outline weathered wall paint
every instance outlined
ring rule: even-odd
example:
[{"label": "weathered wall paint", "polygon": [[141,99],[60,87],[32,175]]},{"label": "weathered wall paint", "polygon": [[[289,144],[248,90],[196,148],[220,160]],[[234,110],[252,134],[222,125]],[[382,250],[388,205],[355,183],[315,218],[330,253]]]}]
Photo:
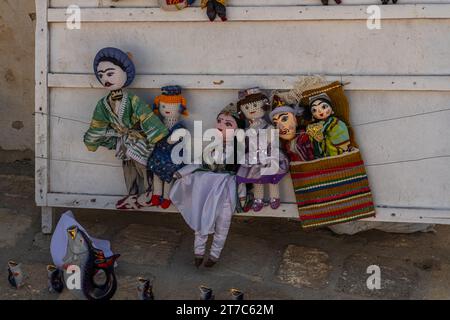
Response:
[{"label": "weathered wall paint", "polygon": [[1,0],[0,5],[0,130],[0,162],[6,162],[33,157],[34,143],[34,43],[35,17],[35,4],[33,0]]}]

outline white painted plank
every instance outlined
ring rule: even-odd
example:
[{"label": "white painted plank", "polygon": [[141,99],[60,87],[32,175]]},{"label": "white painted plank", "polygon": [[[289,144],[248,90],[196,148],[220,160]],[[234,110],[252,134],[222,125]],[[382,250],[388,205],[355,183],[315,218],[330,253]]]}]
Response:
[{"label": "white painted plank", "polygon": [[[376,207],[377,217],[363,220],[370,221],[397,222],[401,221],[411,223],[427,223],[450,224],[450,210],[437,210],[426,208],[390,208]],[[121,197],[107,196],[94,196],[79,194],[65,194],[51,193],[49,196],[49,204],[56,207],[85,208],[115,210],[115,204]],[[269,208],[265,208],[260,212],[237,213],[236,216],[265,217],[292,218],[298,218],[298,211],[295,204],[282,204],[278,210],[272,210]],[[179,212],[172,206],[166,210],[159,208],[144,208],[138,211],[147,212],[170,212],[175,213]]]},{"label": "white painted plank", "polygon": [[[424,207],[440,209],[450,209],[450,199],[447,195],[450,188],[450,158],[439,158],[418,161],[377,166],[369,166],[367,170],[371,187],[373,191],[375,202],[379,206],[410,207]],[[101,165],[56,161],[50,161],[51,176],[51,192],[97,195],[109,195],[120,196],[125,194],[125,185],[121,167],[112,167]],[[291,185],[287,179],[283,184],[282,201],[287,202],[295,202]]]},{"label": "white painted plank", "polygon": [[[51,0],[50,3],[52,8],[65,8],[75,3],[81,7],[85,8],[106,7],[114,6],[115,7],[159,7],[158,0],[128,0],[124,1],[104,0]],[[228,0],[228,7],[251,6],[292,6],[297,5],[322,6],[321,0]],[[412,4],[416,3],[423,4],[449,3],[449,0],[403,0],[397,5]],[[381,1],[367,0],[346,0],[342,5],[366,5],[381,4]],[[334,1],[330,1],[328,5],[332,6],[337,5]],[[194,6],[199,6],[199,1],[195,1]]]},{"label": "white painted plank", "polygon": [[[228,7],[227,11],[228,23],[235,21],[294,21],[317,20],[367,20],[370,15],[366,11],[368,6],[360,5],[344,5],[340,6],[270,6],[248,7]],[[204,10],[198,7],[192,7],[179,12],[166,11],[159,8],[86,8],[82,10],[81,18],[81,22],[169,22],[188,21],[192,22],[205,21],[209,22]],[[450,18],[450,4],[413,4],[405,5],[386,6],[380,6],[381,14],[381,19],[446,19]],[[65,22],[68,16],[65,9],[49,9],[49,22]]]},{"label": "white painted plank", "polygon": [[[176,74],[171,75],[161,74],[153,75],[138,75],[130,88],[154,89],[159,88],[170,83],[176,83],[186,89],[218,89],[225,90],[236,89],[236,90],[252,86],[259,86],[265,89],[290,89],[295,82],[302,76],[300,75],[210,75],[194,74],[190,75]],[[378,90],[393,91],[450,91],[450,76],[404,76],[400,75],[386,76],[359,76],[344,75],[340,76],[325,76],[330,81],[341,81],[347,84],[345,89],[352,91],[374,91]],[[49,73],[49,87],[56,88],[103,88],[94,75],[86,74]]]},{"label": "white painted plank", "polygon": [[[366,165],[373,165],[403,161],[408,161],[433,157],[450,156],[450,139],[441,139],[448,134],[448,123],[450,123],[450,107],[448,111],[404,118],[355,127],[356,139],[364,156]],[[52,159],[77,161],[89,163],[102,163],[109,165],[120,165],[113,157],[114,152],[101,148],[96,152],[88,152],[83,143],[83,136],[89,125],[60,118],[52,120],[51,133],[51,141]],[[200,118],[186,120],[189,129],[193,127],[192,120],[203,120],[203,130],[214,127],[214,118],[216,113],[212,113],[211,121]]]},{"label": "white painted plank", "polygon": [[[312,74],[374,76],[397,75],[421,76],[426,75],[437,75],[448,76],[450,72],[450,48],[445,41],[435,41],[435,39],[446,39],[450,33],[450,19],[444,20],[429,19],[404,21],[389,20],[383,21],[381,30],[367,30],[365,21],[323,21],[231,23],[213,23],[203,28],[200,24],[187,22],[173,23],[121,23],[119,28],[114,28],[113,24],[83,23],[80,30],[67,31],[64,24],[51,24],[51,73],[93,74],[92,61],[99,49],[108,46],[118,47],[133,54],[138,74],[145,75],[157,74],[176,75],[208,74],[247,75],[287,75]],[[393,87],[398,90],[402,89],[402,82],[396,88],[394,82]],[[78,45],[83,42],[90,45]]]},{"label": "white painted plank", "polygon": [[[350,103],[350,111],[351,123],[353,127],[364,126],[391,119],[399,119],[432,113],[446,112],[450,107],[450,91],[441,92],[435,91],[375,91],[345,90]],[[88,127],[96,102],[106,95],[107,91],[103,89],[59,88],[51,88],[50,95],[52,121],[57,121],[59,117],[82,123]],[[187,100],[187,104],[190,114],[188,122],[201,119],[207,127],[214,125],[215,115],[228,103],[237,101],[238,90],[188,90],[184,88],[183,93]],[[156,95],[160,94],[160,88],[156,89],[131,89],[130,91],[136,94],[150,105]],[[245,83],[246,87],[252,87],[254,83],[250,82]],[[169,82],[174,85],[179,82]]]},{"label": "white painted plank", "polygon": [[381,165],[368,166],[367,171],[375,202],[379,206],[402,207],[424,207],[440,209],[450,209],[450,197],[448,197],[450,186],[450,158],[446,157],[444,158],[426,159],[409,162],[403,162]]},{"label": "white painted plank", "polygon": [[[92,195],[104,195],[120,197],[126,195],[125,180],[124,182],[123,173],[121,165],[117,166],[111,166],[104,164],[92,164],[76,162],[59,161],[51,160],[50,163],[51,193],[69,193]],[[286,202],[294,202],[294,194],[290,177],[285,177],[280,184],[280,192],[282,200]]]},{"label": "white painted plank", "polygon": [[36,24],[35,67],[35,150],[36,160],[35,175],[36,173],[35,193],[35,197],[37,205],[45,205],[46,201],[46,196],[48,189],[48,161],[43,159],[48,158],[49,151],[48,147],[49,143],[49,136],[48,100],[48,88],[47,83],[49,59],[49,49],[48,45],[49,41],[49,37],[47,19],[47,14],[48,0],[36,0]]}]

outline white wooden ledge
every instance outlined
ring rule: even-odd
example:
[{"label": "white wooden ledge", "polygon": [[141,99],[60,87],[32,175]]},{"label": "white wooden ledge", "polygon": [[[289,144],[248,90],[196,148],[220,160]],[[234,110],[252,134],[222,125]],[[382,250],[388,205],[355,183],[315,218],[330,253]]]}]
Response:
[{"label": "white wooden ledge", "polygon": [[[300,75],[204,75],[200,74],[188,75],[172,74],[174,75],[153,74],[155,75],[139,75],[129,88],[152,89],[156,89],[169,84],[177,84],[187,89],[211,89],[234,90],[250,86],[258,86],[265,89],[290,89],[295,82],[299,80]],[[338,80],[348,84],[345,90],[377,91],[375,90],[398,91],[450,91],[450,76],[363,76],[344,75],[342,76],[325,76],[330,81]],[[50,73],[48,77],[48,86],[55,88],[101,88],[100,84],[97,80],[94,75],[84,74],[58,74]]]},{"label": "white wooden ledge", "polygon": [[[227,14],[230,21],[296,21],[319,20],[366,20],[370,15],[366,12],[368,5],[341,5],[337,6],[288,6],[274,7],[270,6],[252,7],[227,7]],[[81,22],[185,22],[208,21],[205,12],[197,6],[174,12],[162,10],[158,8],[85,8],[81,10]],[[450,19],[450,4],[407,4],[387,5],[383,6],[379,3],[373,3],[380,6],[381,12],[381,19]],[[65,9],[48,9],[48,22],[66,22],[68,16]]]},{"label": "white wooden ledge", "polygon": [[[450,224],[450,210],[446,209],[418,208],[398,208],[377,206],[376,211],[376,218],[363,219],[366,221],[398,222],[399,221],[411,223],[429,223]],[[107,196],[74,194],[70,194],[48,193],[48,206],[55,207],[64,207],[75,208],[116,210],[115,203],[122,197],[116,196]],[[237,216],[260,217],[298,218],[298,211],[296,205],[291,203],[282,203],[279,209],[273,210],[268,207],[257,213],[252,211],[245,213],[238,213]],[[137,210],[144,213],[151,212],[162,212],[179,213],[173,205],[166,210],[152,207]]]}]

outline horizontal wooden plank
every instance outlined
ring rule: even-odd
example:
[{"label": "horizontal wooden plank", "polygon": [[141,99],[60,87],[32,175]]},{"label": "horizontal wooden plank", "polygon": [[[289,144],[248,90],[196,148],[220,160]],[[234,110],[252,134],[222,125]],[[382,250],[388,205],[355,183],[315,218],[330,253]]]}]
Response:
[{"label": "horizontal wooden plank", "polygon": [[[434,157],[450,156],[450,139],[441,139],[448,131],[448,123],[450,123],[450,109],[448,111],[392,120],[355,127],[355,133],[358,143],[365,158],[367,165],[376,165],[384,163],[401,162]],[[101,148],[96,152],[89,152],[83,143],[82,138],[89,125],[87,124],[60,118],[52,122],[51,131],[51,142],[52,158],[109,165],[118,164],[113,160],[114,152]],[[192,124],[193,120],[201,120],[204,130],[213,127],[214,123],[201,118],[194,119],[190,118],[184,122],[193,134]],[[435,141],[440,141],[440,147],[436,148]],[[419,149],[410,146],[421,146]]]},{"label": "horizontal wooden plank", "polygon": [[[450,182],[448,178],[450,174],[450,158],[438,158],[409,162],[405,162],[368,167],[367,170],[371,187],[373,192],[375,203],[380,206],[425,207],[439,209],[450,209],[450,199],[446,190],[450,190]],[[125,183],[120,163],[113,167],[106,164],[97,164],[50,160],[50,193],[86,194],[95,195],[118,196],[126,194]],[[280,193],[284,202],[295,202],[292,185],[287,178],[282,184]]]},{"label": "horizontal wooden plank", "polygon": [[434,19],[397,21],[393,20],[382,21],[382,30],[368,30],[364,21],[319,21],[211,23],[204,27],[197,23],[186,22],[174,23],[122,23],[116,28],[114,23],[83,23],[80,30],[69,31],[63,23],[50,24],[51,51],[50,73],[87,74],[93,73],[92,62],[97,52],[103,47],[114,46],[131,53],[138,73],[144,75],[160,74],[165,75],[179,74],[184,75],[198,74],[211,75],[287,75],[310,74],[371,76],[398,75],[422,76],[427,75],[450,76],[450,59],[442,58],[450,56],[450,48],[445,41],[437,42],[433,39],[447,39],[450,32],[450,19],[432,20]]},{"label": "horizontal wooden plank", "polygon": [[[160,88],[165,85],[170,84],[177,84],[186,89],[218,89],[222,90],[239,89],[245,88],[251,86],[259,86],[265,89],[290,89],[294,83],[298,80],[301,75],[216,75],[194,74],[157,74],[153,75],[138,75],[130,88],[153,89]],[[407,76],[397,75],[393,76],[367,75],[362,76],[352,75],[330,75],[325,77],[331,81],[337,80],[347,83],[346,90],[372,91],[450,91],[450,76]],[[103,88],[94,75],[84,74],[50,73],[48,76],[48,83],[49,87],[58,88]]]},{"label": "horizontal wooden plank", "polygon": [[[366,221],[391,222],[396,222],[400,221],[414,223],[429,223],[450,224],[450,210],[436,210],[428,208],[400,208],[376,207],[377,216],[375,218],[365,219]],[[48,196],[48,205],[56,207],[82,208],[115,210],[115,203],[121,198],[116,196],[105,196],[74,194],[68,194],[50,193]],[[266,207],[261,211],[257,213],[252,212],[244,213],[237,213],[238,216],[263,217],[292,218],[298,218],[298,211],[295,204],[283,203],[277,211]],[[138,211],[147,212],[167,212],[178,213],[177,209],[173,206],[165,210],[160,208],[144,208]]]},{"label": "horizontal wooden plank", "polygon": [[[105,8],[113,6],[116,7],[131,7],[135,8],[142,7],[149,8],[151,7],[156,8],[160,6],[158,0],[128,0],[124,1],[106,0],[77,0],[76,4],[83,8],[91,7],[92,8],[101,7]],[[322,6],[321,1],[309,0],[228,0],[227,3],[228,7],[265,6],[296,6],[300,5],[317,6]],[[402,0],[400,4],[412,4],[417,3],[424,4],[449,3],[449,0]],[[74,0],[51,0],[50,3],[52,8],[66,8],[74,3]],[[374,0],[346,0],[344,5],[374,5]],[[328,6],[334,6],[338,5],[334,1],[330,1]],[[200,1],[195,1],[193,6],[200,6]]]},{"label": "horizontal wooden plank", "polygon": [[[365,20],[370,16],[366,11],[368,6],[362,5],[342,5],[340,6],[282,6],[236,7],[229,7],[227,11],[229,21],[297,21],[320,20]],[[82,9],[81,16],[81,22],[170,22],[187,21],[191,22],[208,21],[204,11],[197,7],[191,7],[179,12],[164,11],[158,8],[88,8]],[[380,6],[381,14],[381,19],[450,19],[450,4],[407,4],[409,5]],[[68,16],[65,9],[49,9],[48,14],[48,22],[66,22]]]}]

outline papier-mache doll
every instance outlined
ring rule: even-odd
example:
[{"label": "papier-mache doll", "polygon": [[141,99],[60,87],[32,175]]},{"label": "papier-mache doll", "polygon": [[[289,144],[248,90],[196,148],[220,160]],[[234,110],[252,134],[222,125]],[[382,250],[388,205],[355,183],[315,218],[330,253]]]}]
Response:
[{"label": "papier-mache doll", "polygon": [[[281,105],[273,109],[271,116],[272,120],[280,130],[280,138],[287,141],[284,145],[288,147],[290,160],[290,173],[299,213],[300,220],[304,229],[313,229],[375,216],[375,210],[373,200],[363,159],[351,130],[346,124],[350,124],[350,106],[344,92],[343,84],[337,81],[331,82],[320,76],[307,76],[299,80],[290,91],[281,93],[282,100],[291,106],[285,106]],[[297,107],[303,107],[304,111],[301,116],[293,117],[297,112]]]},{"label": "papier-mache doll", "polygon": [[312,118],[313,122],[306,127],[306,132],[310,137],[313,147],[315,158],[320,158],[334,156],[347,152],[350,148],[350,137],[347,125],[341,120],[334,116],[332,102],[329,96],[325,92],[309,97],[309,106],[306,110],[305,116],[308,117],[308,114]]},{"label": "papier-mache doll", "polygon": [[314,156],[313,147],[309,136],[306,132],[306,127],[301,125],[300,124],[298,118],[302,116],[304,112],[304,108],[300,107],[296,104],[288,105],[279,95],[275,94],[272,98],[272,110],[270,114],[270,118],[273,124],[278,128],[281,141],[282,139],[283,148],[290,161],[309,161],[314,160]]},{"label": "papier-mache doll", "polygon": [[169,135],[157,143],[153,152],[149,158],[148,163],[148,168],[153,174],[153,193],[150,206],[161,206],[164,210],[170,206],[169,193],[173,178],[174,173],[182,167],[184,163],[175,164],[172,159],[172,151],[175,145],[181,141],[172,140],[172,134],[178,129],[186,128],[181,120],[181,116],[187,116],[186,100],[181,94],[181,87],[177,86],[167,86],[162,88],[162,94],[158,96],[154,99],[153,109],[155,113],[160,115],[164,124],[169,131]]},{"label": "papier-mache doll", "polygon": [[[245,184],[237,186],[235,173],[239,166],[237,162],[237,144],[234,133],[236,129],[244,129],[246,123],[240,118],[235,104],[230,104],[219,113],[216,119],[216,127],[223,139],[222,161],[217,161],[202,165],[190,164],[177,171],[175,175],[177,177],[170,191],[170,199],[181,213],[186,222],[195,233],[194,248],[194,263],[198,268],[203,262],[205,267],[211,267],[218,261],[226,240],[230,226],[232,216],[241,202],[246,196]],[[215,234],[210,250],[209,257],[206,257],[206,245],[209,234]],[[206,147],[203,155],[210,155],[214,153],[214,149]]]},{"label": "papier-mache doll", "polygon": [[[287,158],[282,151],[277,150],[276,155],[271,153],[272,146],[270,130],[274,127],[265,120],[266,112],[269,108],[269,100],[267,96],[263,94],[259,88],[253,88],[244,90],[239,93],[238,112],[250,123],[246,130],[252,130],[256,134],[256,138],[249,138],[249,149],[246,155],[245,163],[241,165],[237,174],[237,183],[253,184],[254,199],[250,209],[256,212],[262,210],[264,206],[264,186],[269,185],[270,207],[276,210],[280,205],[279,183],[287,173],[289,168],[289,163]],[[265,130],[267,139],[264,142],[261,137],[262,131],[260,130]]]},{"label": "papier-mache doll", "polygon": [[162,9],[168,11],[174,11],[181,10],[191,5],[196,0],[159,0],[159,4]]},{"label": "papier-mache doll", "polygon": [[99,82],[110,91],[108,95],[102,98],[96,105],[89,128],[84,136],[84,142],[89,151],[95,151],[101,146],[110,149],[115,149],[117,158],[121,159],[123,163],[123,169],[128,196],[118,201],[116,205],[117,209],[138,209],[143,204],[149,201],[151,194],[151,187],[149,178],[147,174],[147,163],[156,143],[168,135],[168,130],[147,104],[136,95],[123,89],[131,84],[135,76],[135,67],[129,55],[119,49],[109,47],[100,50],[95,57],[93,65],[95,74]]},{"label": "papier-mache doll", "polygon": [[227,21],[226,10],[227,1],[225,0],[201,0],[201,9],[205,9],[206,7],[207,15],[210,21],[214,21],[218,15],[222,21]]}]

